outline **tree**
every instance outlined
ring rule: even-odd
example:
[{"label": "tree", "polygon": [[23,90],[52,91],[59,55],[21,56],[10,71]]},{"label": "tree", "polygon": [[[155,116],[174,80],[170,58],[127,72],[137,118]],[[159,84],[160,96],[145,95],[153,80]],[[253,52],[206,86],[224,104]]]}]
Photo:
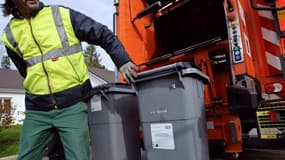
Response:
[{"label": "tree", "polygon": [[10,69],[11,69],[11,63],[8,56],[7,56],[4,44],[0,41],[0,56],[1,64],[1,68]]},{"label": "tree", "polygon": [[16,107],[12,105],[11,99],[0,99],[0,127],[6,127],[12,125],[13,125],[15,118],[14,119],[13,115],[15,111]]},{"label": "tree", "polygon": [[6,54],[5,49],[4,45],[1,41],[0,39],[0,54],[1,58],[4,54],[5,52]]},{"label": "tree", "polygon": [[96,47],[93,45],[88,44],[88,45],[84,51],[85,58],[86,62],[89,67],[94,67],[104,69],[106,69],[106,67],[100,63],[101,61],[99,53],[97,51]]},{"label": "tree", "polygon": [[1,68],[7,69],[11,69],[11,64],[10,60],[8,56],[2,56],[1,64]]}]

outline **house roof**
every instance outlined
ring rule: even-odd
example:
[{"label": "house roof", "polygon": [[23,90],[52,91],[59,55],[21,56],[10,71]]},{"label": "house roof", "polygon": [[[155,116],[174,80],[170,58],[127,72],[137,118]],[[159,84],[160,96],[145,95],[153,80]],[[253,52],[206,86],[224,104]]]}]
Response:
[{"label": "house roof", "polygon": [[[1,69],[0,67],[0,89],[23,89],[23,78],[19,73],[17,70],[5,69]],[[97,76],[107,82],[116,82],[115,73],[115,72],[97,68],[91,67],[90,69],[89,67],[89,72],[90,72],[96,76]]]},{"label": "house roof", "polygon": [[101,69],[93,67],[89,67],[89,72],[90,72],[95,75],[104,80],[107,82],[116,82],[116,75],[114,71],[104,70],[106,69]]},{"label": "house roof", "polygon": [[23,78],[19,73],[17,70],[5,69],[0,69],[0,88],[5,89],[23,89]]}]

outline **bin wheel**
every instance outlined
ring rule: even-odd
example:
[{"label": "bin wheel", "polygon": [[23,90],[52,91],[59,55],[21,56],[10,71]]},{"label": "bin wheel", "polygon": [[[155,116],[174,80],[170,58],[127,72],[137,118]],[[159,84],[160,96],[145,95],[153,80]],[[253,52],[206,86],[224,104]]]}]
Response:
[{"label": "bin wheel", "polygon": [[233,154],[232,152],[232,159],[236,160],[237,159],[239,158],[239,153],[238,152],[234,152]]}]

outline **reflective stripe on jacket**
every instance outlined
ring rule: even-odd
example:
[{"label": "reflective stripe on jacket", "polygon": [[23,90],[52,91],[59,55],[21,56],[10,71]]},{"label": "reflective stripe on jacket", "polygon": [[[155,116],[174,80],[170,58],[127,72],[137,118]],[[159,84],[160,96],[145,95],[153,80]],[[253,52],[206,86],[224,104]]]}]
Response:
[{"label": "reflective stripe on jacket", "polygon": [[76,36],[71,22],[69,9],[56,6],[48,6],[50,7],[45,7],[38,12],[36,16],[29,19],[30,20],[13,18],[6,27],[3,35],[2,40],[6,47],[19,55],[27,63],[27,74],[24,81],[24,87],[27,91],[26,98],[26,104],[27,108],[47,107],[47,108],[56,106],[62,108],[71,105],[81,99],[85,98],[91,88],[87,67],[85,63],[80,41]]}]

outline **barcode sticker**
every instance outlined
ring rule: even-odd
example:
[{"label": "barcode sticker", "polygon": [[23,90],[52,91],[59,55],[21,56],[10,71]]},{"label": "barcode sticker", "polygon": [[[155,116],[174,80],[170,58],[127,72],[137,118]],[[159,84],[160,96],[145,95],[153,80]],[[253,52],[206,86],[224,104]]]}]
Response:
[{"label": "barcode sticker", "polygon": [[157,124],[152,124],[150,125],[151,131],[152,145],[154,149],[158,149],[173,150],[175,149],[174,138],[173,131],[173,127],[171,123],[155,123]]}]

